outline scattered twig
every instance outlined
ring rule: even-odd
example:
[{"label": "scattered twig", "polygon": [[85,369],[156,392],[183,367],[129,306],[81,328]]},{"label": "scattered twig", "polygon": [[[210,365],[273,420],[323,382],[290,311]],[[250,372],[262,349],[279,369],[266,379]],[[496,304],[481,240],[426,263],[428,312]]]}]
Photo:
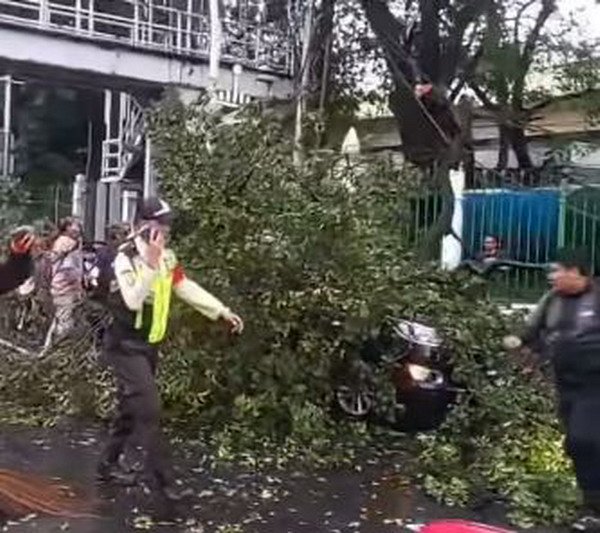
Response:
[{"label": "scattered twig", "polygon": [[11,342],[4,339],[0,338],[0,346],[3,346],[12,350],[22,355],[24,355],[28,357],[35,357],[36,354]]}]

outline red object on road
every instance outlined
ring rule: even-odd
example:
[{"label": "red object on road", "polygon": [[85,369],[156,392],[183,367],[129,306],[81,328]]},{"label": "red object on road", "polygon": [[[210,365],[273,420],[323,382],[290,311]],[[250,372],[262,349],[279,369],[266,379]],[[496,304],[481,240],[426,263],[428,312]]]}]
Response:
[{"label": "red object on road", "polygon": [[449,520],[427,524],[419,533],[516,533],[513,531],[499,528],[483,524],[481,524],[459,520]]}]

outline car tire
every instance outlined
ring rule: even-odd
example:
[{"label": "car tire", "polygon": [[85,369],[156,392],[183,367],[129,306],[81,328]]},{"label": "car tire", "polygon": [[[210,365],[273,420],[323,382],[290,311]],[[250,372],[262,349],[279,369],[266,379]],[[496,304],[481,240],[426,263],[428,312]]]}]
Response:
[{"label": "car tire", "polygon": [[417,402],[412,402],[398,405],[395,427],[396,430],[411,433],[431,432],[437,430],[444,422],[447,410],[445,409],[424,409],[423,405]]}]

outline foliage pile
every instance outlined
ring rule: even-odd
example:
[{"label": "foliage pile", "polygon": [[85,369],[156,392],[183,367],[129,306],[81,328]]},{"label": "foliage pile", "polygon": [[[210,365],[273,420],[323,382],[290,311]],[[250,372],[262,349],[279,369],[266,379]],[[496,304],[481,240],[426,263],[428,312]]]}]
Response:
[{"label": "foliage pile", "polygon": [[[171,338],[165,348],[160,380],[169,420],[174,427],[208,432],[221,460],[243,455],[251,460],[267,452],[279,464],[292,457],[320,464],[351,458],[347,446],[370,440],[362,425],[345,426],[334,422],[330,415],[332,384],[346,356],[356,353],[357,344],[388,315],[428,320],[442,330],[455,356],[456,374],[469,392],[440,433],[422,438],[419,465],[423,484],[430,493],[450,503],[465,504],[486,489],[507,499],[519,523],[561,521],[572,508],[573,482],[559,445],[560,438],[548,389],[523,378],[518,364],[503,353],[500,340],[512,325],[486,297],[483,285],[473,278],[445,272],[413,260],[402,228],[411,192],[419,189],[414,177],[395,170],[381,161],[352,166],[315,153],[298,169],[291,164],[291,148],[278,123],[262,119],[256,110],[245,110],[225,122],[199,108],[171,107],[153,117],[154,140],[161,151],[160,169],[164,191],[178,212],[175,247],[191,276],[246,317],[247,331],[241,339],[230,339],[219,324],[211,324],[186,307],[176,305]],[[23,406],[48,421],[59,415],[80,412],[77,394],[60,395],[84,382],[89,390],[88,405],[97,411],[107,408],[105,378],[72,351],[64,350],[34,371],[22,363],[2,363],[0,393],[4,402]]]},{"label": "foliage pile", "polygon": [[82,304],[77,313],[81,320],[76,334],[73,339],[65,339],[43,354],[42,348],[51,320],[51,306],[45,294],[37,294],[31,299],[15,295],[6,296],[0,308],[0,336],[21,349],[29,351],[30,355],[24,355],[4,346],[2,352],[0,379],[0,401],[1,411],[0,420],[5,423],[22,423],[49,426],[54,425],[64,419],[73,418],[89,419],[106,418],[112,408],[113,390],[109,375],[99,366],[94,341],[99,328],[105,322],[97,318],[106,315],[88,303]]},{"label": "foliage pile", "polygon": [[511,519],[520,526],[559,524],[570,518],[576,507],[577,493],[571,466],[563,451],[563,438],[556,416],[551,386],[545,373],[537,372],[532,376],[523,375],[523,362],[509,360],[499,345],[499,339],[507,324],[492,323],[493,310],[485,306],[469,309],[469,315],[456,321],[462,333],[452,336],[458,373],[470,392],[463,402],[456,408],[438,433],[420,437],[422,447],[420,458],[421,480],[428,493],[449,505],[463,505],[473,502],[503,501],[508,505]]},{"label": "foliage pile", "polygon": [[[451,503],[466,503],[485,489],[505,497],[517,522],[559,522],[573,510],[573,477],[562,453],[561,440],[549,388],[523,378],[520,364],[507,358],[500,341],[513,325],[486,296],[478,281],[443,272],[412,260],[402,228],[411,191],[416,191],[415,179],[378,162],[341,170],[330,159],[314,156],[302,171],[292,166],[288,145],[278,126],[251,113],[227,127],[197,109],[181,109],[158,115],[155,123],[156,139],[164,151],[161,168],[166,192],[180,213],[178,250],[203,283],[237,308],[248,318],[248,335],[235,346],[209,335],[198,346],[193,339],[202,327],[194,315],[182,310],[180,332],[170,348],[179,355],[169,359],[165,388],[173,416],[187,419],[197,412],[210,427],[224,429],[232,442],[244,447],[263,438],[299,437],[303,445],[335,437],[326,413],[330,402],[332,376],[346,353],[352,353],[358,342],[387,315],[427,319],[442,329],[454,352],[457,376],[470,392],[440,433],[422,439],[421,469],[427,491]],[[204,125],[182,129],[181,123]],[[343,184],[354,184],[351,195]]]}]

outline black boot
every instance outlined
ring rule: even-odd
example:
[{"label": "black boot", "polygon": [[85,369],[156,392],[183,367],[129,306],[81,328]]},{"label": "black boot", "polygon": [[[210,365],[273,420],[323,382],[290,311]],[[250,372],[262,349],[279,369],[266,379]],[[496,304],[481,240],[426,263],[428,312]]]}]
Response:
[{"label": "black boot", "polygon": [[190,488],[187,488],[177,483],[173,472],[169,469],[159,470],[155,471],[156,480],[158,485],[159,492],[168,500],[174,502],[178,502],[188,498],[194,495],[194,490]]},{"label": "black boot", "polygon": [[572,526],[572,532],[596,533],[600,533],[600,493],[594,491],[584,493],[584,502],[583,511],[580,516],[580,517]]},{"label": "black boot", "polygon": [[133,486],[137,484],[139,476],[137,472],[129,470],[125,470],[116,463],[109,463],[101,462],[97,468],[97,480],[101,482],[115,483],[119,485],[128,486]]},{"label": "black boot", "polygon": [[581,517],[577,521],[572,524],[571,531],[574,533],[600,533],[600,516],[595,513],[582,513]]},{"label": "black boot", "polygon": [[112,470],[115,468],[115,464],[107,461],[102,460],[98,464],[96,468],[96,479],[101,482],[105,482],[110,480]]},{"label": "black boot", "polygon": [[131,468],[124,465],[122,459],[112,460],[102,459],[97,467],[97,477],[98,481],[105,482],[114,483],[125,486],[133,486],[138,483],[140,476],[139,469]]},{"label": "black boot", "polygon": [[184,500],[193,496],[194,494],[194,490],[188,487],[182,487],[175,485],[168,485],[162,487],[161,491],[165,498],[170,501],[177,502]]}]

